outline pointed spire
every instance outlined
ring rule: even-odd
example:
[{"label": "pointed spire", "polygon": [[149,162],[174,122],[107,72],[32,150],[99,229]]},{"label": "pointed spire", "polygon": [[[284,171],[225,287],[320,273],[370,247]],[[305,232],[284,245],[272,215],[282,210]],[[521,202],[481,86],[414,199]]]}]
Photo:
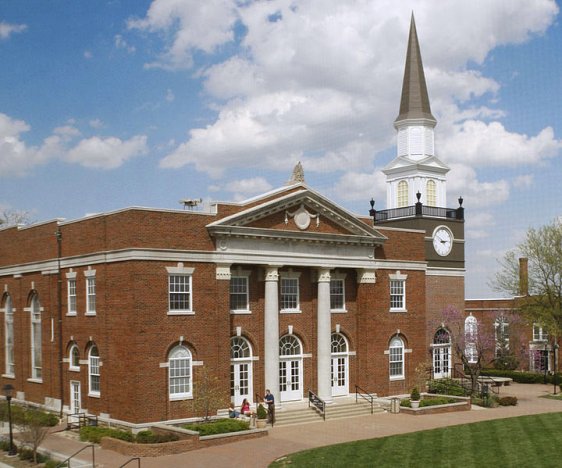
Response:
[{"label": "pointed spire", "polygon": [[399,114],[395,121],[396,122],[408,119],[428,119],[437,122],[431,112],[421,56],[413,12],[412,13],[407,53],[403,82]]},{"label": "pointed spire", "polygon": [[299,161],[295,166],[292,173],[290,180],[287,183],[287,185],[291,185],[299,183],[305,183],[304,172],[301,162]]}]

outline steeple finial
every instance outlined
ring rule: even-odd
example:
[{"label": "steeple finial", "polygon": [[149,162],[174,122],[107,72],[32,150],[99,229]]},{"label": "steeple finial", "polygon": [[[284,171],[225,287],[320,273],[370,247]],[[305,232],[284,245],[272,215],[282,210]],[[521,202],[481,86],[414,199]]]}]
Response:
[{"label": "steeple finial", "polygon": [[419,45],[413,12],[412,12],[407,52],[402,91],[399,114],[395,121],[396,122],[408,119],[428,119],[437,122],[431,112],[429,100]]},{"label": "steeple finial", "polygon": [[292,173],[291,177],[287,183],[287,185],[290,185],[298,183],[305,183],[304,172],[301,162],[299,161],[295,166]]}]

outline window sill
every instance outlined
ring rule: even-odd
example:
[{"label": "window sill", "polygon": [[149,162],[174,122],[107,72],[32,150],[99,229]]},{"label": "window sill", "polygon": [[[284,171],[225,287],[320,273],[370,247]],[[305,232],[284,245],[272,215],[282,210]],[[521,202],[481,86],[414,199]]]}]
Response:
[{"label": "window sill", "polygon": [[405,377],[403,376],[397,376],[393,377],[389,377],[389,380],[392,381],[404,381],[405,379]]},{"label": "window sill", "polygon": [[43,382],[44,381],[40,378],[28,378],[27,380],[28,382],[42,384]]},{"label": "window sill", "polygon": [[170,309],[167,313],[167,315],[172,316],[194,315],[196,314],[194,313],[196,312],[187,310],[183,311],[170,311]]},{"label": "window sill", "polygon": [[65,314],[67,317],[76,316],[78,315],[77,312],[69,312]]},{"label": "window sill", "polygon": [[88,393],[88,397],[97,398],[101,398],[101,396],[100,392],[94,392],[96,393],[90,392]]},{"label": "window sill", "polygon": [[80,372],[80,368],[76,367],[70,367],[69,366],[68,371],[75,372]]},{"label": "window sill", "polygon": [[389,312],[394,313],[407,313],[407,309],[391,309],[393,308],[389,309]]},{"label": "window sill", "polygon": [[346,310],[348,309],[332,309],[329,311],[333,314],[341,314],[349,312]]},{"label": "window sill", "polygon": [[15,379],[15,375],[13,374],[2,374],[1,377],[11,379]]},{"label": "window sill", "polygon": [[96,312],[87,312],[83,315],[88,316],[96,316]]},{"label": "window sill", "polygon": [[282,314],[299,314],[303,312],[299,309],[281,309],[280,312]]},{"label": "window sill", "polygon": [[189,395],[175,396],[171,396],[169,397],[169,401],[176,401],[189,400],[193,399],[193,397],[190,393]]},{"label": "window sill", "polygon": [[248,315],[252,314],[252,311],[250,310],[230,310],[230,314],[235,315]]}]

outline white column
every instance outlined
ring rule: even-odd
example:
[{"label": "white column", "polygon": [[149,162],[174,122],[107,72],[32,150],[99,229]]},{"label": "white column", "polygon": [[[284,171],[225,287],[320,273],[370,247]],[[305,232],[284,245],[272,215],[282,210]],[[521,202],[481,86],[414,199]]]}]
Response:
[{"label": "white column", "polygon": [[331,323],[330,300],[330,269],[319,269],[318,273],[317,328],[318,332],[317,341],[318,345],[317,354],[317,368],[318,396],[325,401],[332,401],[331,382]]},{"label": "white column", "polygon": [[278,268],[267,266],[265,274],[265,303],[264,326],[264,349],[265,387],[270,390],[274,397],[276,405],[280,404],[279,383],[279,322],[278,291]]}]

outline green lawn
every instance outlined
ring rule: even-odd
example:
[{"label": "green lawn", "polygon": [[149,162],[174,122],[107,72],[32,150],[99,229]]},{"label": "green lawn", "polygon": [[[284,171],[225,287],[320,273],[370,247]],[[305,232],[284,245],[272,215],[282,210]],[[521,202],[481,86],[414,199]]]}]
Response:
[{"label": "green lawn", "polygon": [[[464,468],[488,466],[503,467],[562,467],[562,413],[545,414],[495,420],[395,436],[341,444],[295,453],[270,465],[272,467],[288,466],[303,467],[401,467],[460,467]],[[454,422],[454,414],[450,419]]]}]

